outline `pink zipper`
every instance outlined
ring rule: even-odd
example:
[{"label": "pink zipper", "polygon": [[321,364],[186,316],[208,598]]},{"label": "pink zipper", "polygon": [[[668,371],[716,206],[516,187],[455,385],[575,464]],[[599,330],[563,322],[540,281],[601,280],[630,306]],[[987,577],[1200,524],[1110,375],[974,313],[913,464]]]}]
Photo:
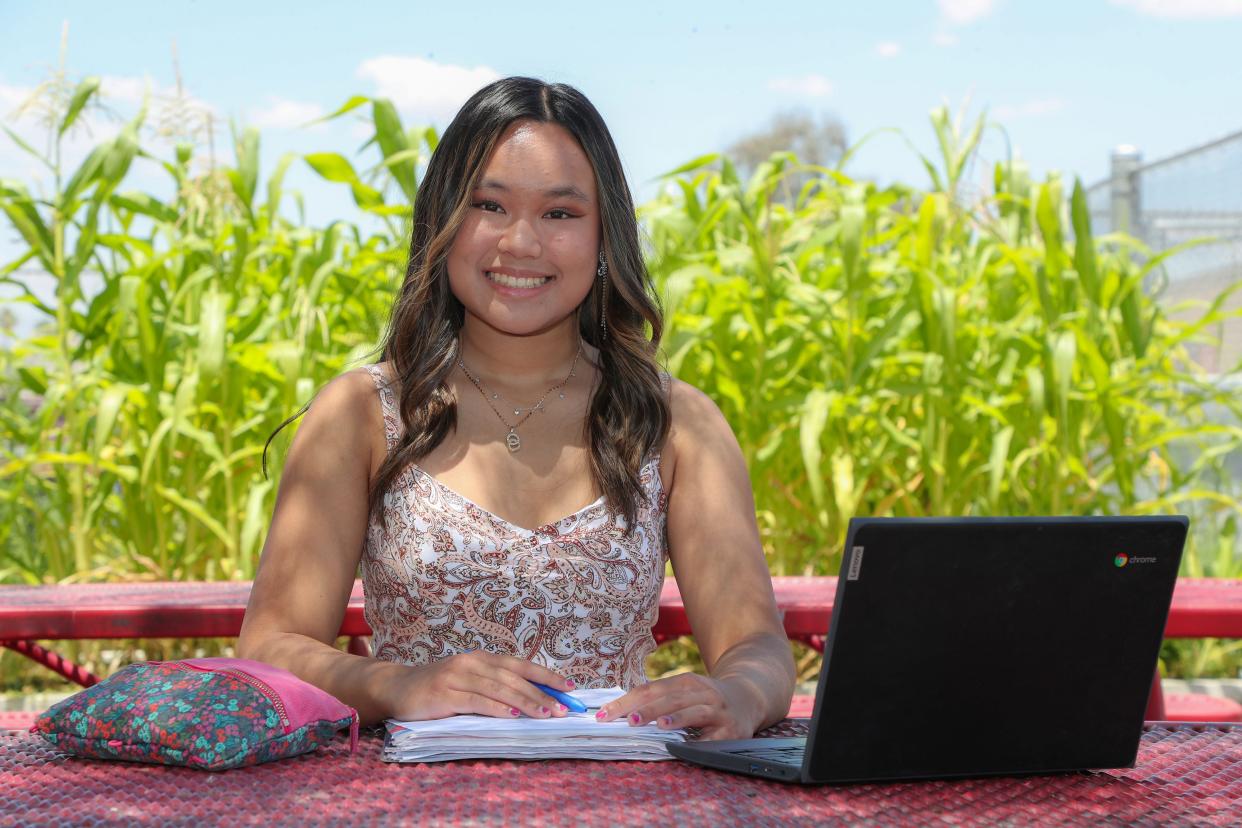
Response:
[{"label": "pink zipper", "polygon": [[202,668],[182,662],[165,662],[186,671],[207,672],[231,676],[251,686],[266,698],[272,705],[278,714],[282,728],[287,734],[290,728],[290,723],[284,703],[280,697],[271,687],[261,680],[241,671],[228,669],[210,669]]}]

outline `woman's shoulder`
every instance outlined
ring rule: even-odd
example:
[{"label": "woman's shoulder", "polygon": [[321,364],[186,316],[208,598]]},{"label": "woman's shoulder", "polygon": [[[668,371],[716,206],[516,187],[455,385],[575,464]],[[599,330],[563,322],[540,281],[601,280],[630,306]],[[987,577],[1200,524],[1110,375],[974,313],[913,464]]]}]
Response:
[{"label": "woman's shoulder", "polygon": [[326,383],[315,395],[307,409],[306,423],[314,421],[325,421],[339,427],[364,426],[373,419],[378,421],[377,386],[370,372],[364,366],[343,372]]},{"label": "woman's shoulder", "polygon": [[727,425],[719,408],[709,396],[693,385],[680,379],[668,377],[670,407],[671,429],[691,434],[700,433],[705,426],[710,430],[712,426]]},{"label": "woman's shoulder", "polygon": [[661,472],[670,484],[675,477],[678,458],[693,455],[699,451],[711,450],[729,442],[736,443],[731,428],[716,403],[705,393],[690,383],[672,377],[669,382],[670,426],[662,457]]}]

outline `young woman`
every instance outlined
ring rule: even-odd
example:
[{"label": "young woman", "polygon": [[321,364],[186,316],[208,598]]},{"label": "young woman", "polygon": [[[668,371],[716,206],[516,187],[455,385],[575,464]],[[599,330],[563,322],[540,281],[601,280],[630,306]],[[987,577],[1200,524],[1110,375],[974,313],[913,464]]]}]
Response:
[{"label": "young woman", "polygon": [[[662,324],[641,250],[632,200],[612,138],[594,106],[573,87],[517,77],[494,82],[471,97],[445,131],[418,190],[407,274],[393,309],[380,363],[344,373],[317,394],[290,448],[271,525],[238,645],[240,655],[284,667],[358,709],[363,720],[436,718],[456,714],[564,716],[564,708],[530,682],[561,688],[621,686],[629,692],[602,710],[599,719],[700,727],[706,738],[744,738],[786,714],[795,673],[760,545],[748,477],[735,437],[715,405],[697,390],[662,373],[655,362]],[[671,561],[710,678],[688,673],[647,683],[643,663],[650,652],[666,558]],[[375,657],[346,654],[332,647],[360,564]]]}]

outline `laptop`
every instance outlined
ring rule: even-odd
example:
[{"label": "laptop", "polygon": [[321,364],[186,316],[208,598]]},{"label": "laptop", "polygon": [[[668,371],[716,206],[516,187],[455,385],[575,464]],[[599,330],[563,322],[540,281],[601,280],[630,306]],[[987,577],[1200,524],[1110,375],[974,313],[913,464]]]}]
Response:
[{"label": "laptop", "polygon": [[790,782],[827,783],[1030,774],[1133,766],[1188,525],[1186,516],[916,519],[851,519],[808,737],[669,743],[668,750],[680,759],[716,768]]}]

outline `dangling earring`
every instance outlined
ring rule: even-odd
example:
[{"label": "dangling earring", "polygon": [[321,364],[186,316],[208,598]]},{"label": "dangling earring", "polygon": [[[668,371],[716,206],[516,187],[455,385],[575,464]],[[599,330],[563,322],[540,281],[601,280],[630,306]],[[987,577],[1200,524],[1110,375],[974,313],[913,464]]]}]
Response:
[{"label": "dangling earring", "polygon": [[608,265],[605,256],[604,250],[601,248],[599,255],[599,264],[597,270],[597,274],[601,281],[600,296],[600,309],[599,313],[601,332],[601,342],[607,340],[606,308],[607,300],[608,278]]}]

